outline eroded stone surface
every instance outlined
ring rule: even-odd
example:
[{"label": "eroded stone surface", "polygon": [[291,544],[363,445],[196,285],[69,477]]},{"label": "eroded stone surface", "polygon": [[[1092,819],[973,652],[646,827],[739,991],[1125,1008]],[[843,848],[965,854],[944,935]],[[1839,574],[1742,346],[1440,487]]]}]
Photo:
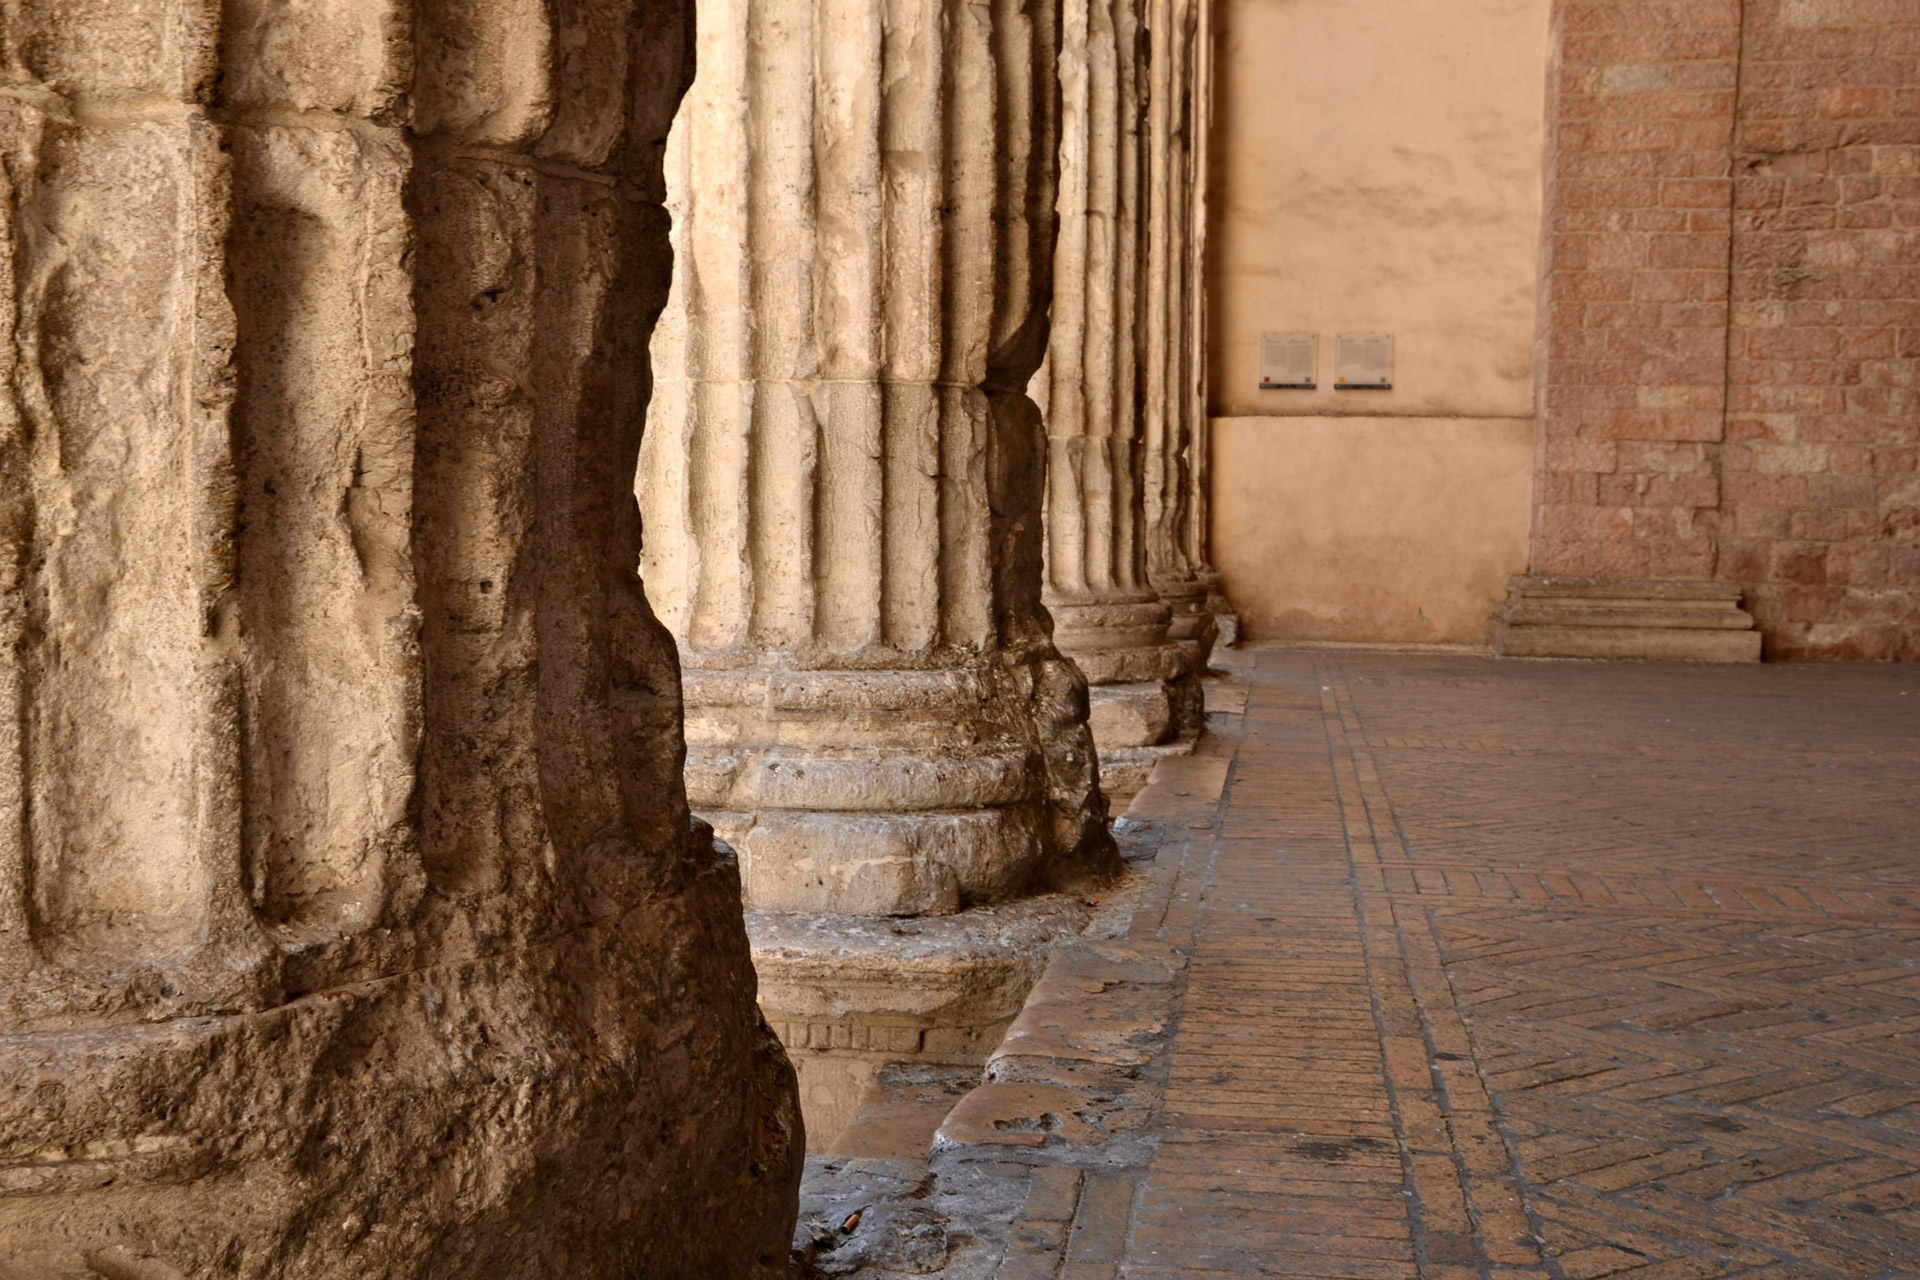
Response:
[{"label": "eroded stone surface", "polygon": [[824,1145],[846,1124],[879,1068],[888,1063],[980,1064],[998,1042],[1046,965],[1051,949],[1086,926],[1089,909],[1077,898],[1052,895],[947,916],[892,918],[750,913],[749,924],[762,1004],[799,1072],[807,1123]]},{"label": "eroded stone surface", "polygon": [[1205,509],[1198,482],[1204,475],[1206,417],[1204,393],[1204,291],[1199,267],[1205,224],[1203,184],[1211,59],[1208,42],[1200,39],[1208,8],[1203,0],[1146,0],[1145,19],[1151,49],[1146,88],[1146,210],[1143,296],[1143,382],[1144,502],[1147,566],[1151,583],[1171,610],[1170,634],[1197,672],[1204,675],[1217,631],[1207,585],[1198,575],[1205,570]]},{"label": "eroded stone surface", "polygon": [[0,1251],[27,1273],[108,1276],[780,1275],[801,1146],[791,1069],[755,1008],[737,871],[682,798],[677,663],[634,574],[640,535],[630,489],[648,389],[645,344],[668,271],[658,146],[688,70],[680,8],[626,0],[487,6],[348,0],[302,5],[28,1],[0,17],[8,90],[0,109],[0,875]]}]

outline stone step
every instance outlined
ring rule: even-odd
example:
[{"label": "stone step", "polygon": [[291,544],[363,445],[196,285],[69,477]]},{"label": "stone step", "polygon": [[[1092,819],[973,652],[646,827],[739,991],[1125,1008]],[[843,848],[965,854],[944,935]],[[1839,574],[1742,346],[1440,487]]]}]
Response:
[{"label": "stone step", "polygon": [[1760,660],[1762,642],[1751,615],[1740,607],[1740,584],[1706,580],[1568,578],[1520,575],[1509,580],[1509,596],[1496,607],[1490,621],[1490,643],[1499,656],[1661,660],[1708,662],[1752,662]]}]

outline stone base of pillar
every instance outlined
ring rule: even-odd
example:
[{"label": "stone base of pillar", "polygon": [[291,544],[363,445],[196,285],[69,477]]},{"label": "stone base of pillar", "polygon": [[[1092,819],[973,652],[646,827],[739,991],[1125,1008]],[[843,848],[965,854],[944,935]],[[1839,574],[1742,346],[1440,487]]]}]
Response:
[{"label": "stone base of pillar", "polygon": [[1225,592],[1222,577],[1216,570],[1202,570],[1196,574],[1196,579],[1206,590],[1206,608],[1214,617],[1217,633],[1215,644],[1217,648],[1232,648],[1237,640],[1239,624],[1238,616]]},{"label": "stone base of pillar", "polygon": [[[0,1188],[0,1276],[49,1277],[488,1276],[511,1280],[632,1275],[635,1238],[659,1242],[655,1274],[785,1276],[785,1265],[755,1265],[756,1248],[779,1241],[799,1172],[792,1082],[772,1034],[744,1004],[751,985],[732,865],[705,852],[683,890],[599,919],[557,923],[536,941],[328,988],[260,1011],[57,1029],[10,1029],[0,1042],[0,1138],[9,1153]],[[685,1230],[687,1213],[736,1215],[740,1236]],[[44,1251],[44,1270],[26,1264],[33,1250]]]},{"label": "stone base of pillar", "polygon": [[1100,772],[1102,787],[1117,808],[1121,808],[1146,786],[1155,765],[1161,760],[1192,754],[1196,745],[1194,737],[1190,736],[1159,745],[1106,748],[1100,748]]},{"label": "stone base of pillar", "polygon": [[1489,628],[1492,650],[1500,656],[1662,660],[1723,663],[1758,662],[1763,642],[1751,615],[1740,607],[1741,588],[1737,584],[1700,580],[1632,579],[1519,576],[1510,579],[1508,597],[1495,608]]},{"label": "stone base of pillar", "polygon": [[1089,684],[1089,720],[1095,743],[1101,755],[1103,786],[1105,781],[1104,765],[1111,749],[1162,744],[1178,736],[1173,716],[1173,704],[1166,681],[1121,684]]},{"label": "stone base of pillar", "polygon": [[1214,615],[1209,609],[1207,586],[1197,579],[1189,577],[1165,583],[1155,579],[1155,587],[1172,611],[1168,635],[1188,657],[1192,669],[1198,677],[1205,677],[1218,630]]},{"label": "stone base of pillar", "polygon": [[1101,787],[1110,800],[1123,802],[1142,787],[1155,759],[1189,753],[1204,719],[1198,676],[1185,649],[1169,638],[1169,606],[1149,592],[1143,598],[1069,601],[1050,597],[1046,603],[1054,618],[1056,645],[1081,668],[1089,683],[1089,723],[1099,756]]},{"label": "stone base of pillar", "polygon": [[1079,681],[1068,662],[1053,654],[1044,661],[906,670],[687,670],[684,679],[688,749],[685,776],[690,803],[740,855],[748,908],[760,911],[863,916],[946,915],[972,904],[1067,888],[1112,871],[1113,849],[1104,836],[1104,801],[1092,787],[1091,738],[1036,740],[1036,729],[1078,714],[1078,693],[1050,686]]},{"label": "stone base of pillar", "polygon": [[1019,1011],[1054,946],[1085,928],[1090,911],[1078,898],[1055,895],[935,917],[901,918],[747,913],[762,1012],[786,1046],[798,1074],[809,1150],[822,1151],[847,1124],[860,1097],[882,1066],[898,1061],[972,1066],[983,1063]]}]

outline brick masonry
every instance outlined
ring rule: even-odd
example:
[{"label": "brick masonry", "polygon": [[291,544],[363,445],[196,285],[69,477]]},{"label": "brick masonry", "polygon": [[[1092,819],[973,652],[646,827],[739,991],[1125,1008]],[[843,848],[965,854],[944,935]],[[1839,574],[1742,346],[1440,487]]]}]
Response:
[{"label": "brick masonry", "polygon": [[1920,658],[1920,213],[1920,5],[1900,0],[1556,0],[1548,97],[1548,151],[1538,359],[1541,432],[1532,555],[1534,572],[1612,577],[1708,577],[1742,583],[1771,657]]}]

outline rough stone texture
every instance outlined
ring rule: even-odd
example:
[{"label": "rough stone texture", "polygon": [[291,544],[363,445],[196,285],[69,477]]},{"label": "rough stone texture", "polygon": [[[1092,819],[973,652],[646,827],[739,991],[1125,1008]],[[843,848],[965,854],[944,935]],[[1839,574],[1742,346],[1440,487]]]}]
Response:
[{"label": "rough stone texture", "polygon": [[1104,791],[1129,796],[1144,785],[1153,760],[1197,732],[1198,673],[1167,635],[1171,612],[1151,586],[1146,573],[1138,336],[1144,189],[1142,25],[1139,0],[1068,0],[1062,15],[1059,219],[1048,356],[1031,385],[1048,434],[1044,602],[1053,619],[1055,642],[1084,672],[1091,687],[1090,718]]},{"label": "rough stone texture", "polygon": [[1735,144],[1728,421],[1721,459],[1722,512],[1717,577],[1743,583],[1775,657],[1920,658],[1920,12],[1913,5],[1774,0],[1746,6]]},{"label": "rough stone texture", "polygon": [[0,1260],[30,1276],[667,1276],[783,1274],[800,1145],[791,1069],[756,1010],[736,873],[684,802],[675,652],[641,592],[631,478],[648,390],[644,343],[667,287],[659,144],[689,66],[685,15],[675,5],[599,0],[543,5],[174,3],[137,6],[26,0],[0,15],[0,372],[0,1213]]},{"label": "rough stone texture", "polygon": [[1053,947],[1085,926],[1089,913],[1077,898],[1052,895],[948,916],[891,919],[754,913],[748,920],[756,964],[762,974],[760,995],[779,1035],[804,1065],[802,1099],[810,1128],[824,1144],[840,1134],[878,1069],[890,1063],[976,1066],[993,1050],[1040,974]]},{"label": "rough stone texture", "polygon": [[[940,915],[1007,902],[1105,873],[1114,857],[1095,771],[1084,678],[1053,646],[1041,602],[1043,427],[1026,389],[1044,354],[1055,204],[1057,10],[1005,0],[977,6],[909,1],[872,8],[821,7],[789,0],[706,0],[699,6],[698,75],[669,142],[667,170],[679,270],[652,349],[660,378],[638,481],[647,528],[643,575],[686,663],[689,798],[740,852],[750,908],[844,918]],[[788,985],[778,969],[804,960],[785,948],[757,959],[771,990]],[[880,1025],[910,991],[871,988]],[[768,998],[776,1023],[804,1021]]]},{"label": "rough stone texture", "polygon": [[1531,570],[1537,574],[1718,579],[1743,584],[1772,656],[1920,657],[1919,409],[1913,384],[1920,343],[1920,21],[1911,5],[1860,0],[1693,0],[1656,4],[1560,0],[1555,15],[1539,352],[1540,448]]},{"label": "rough stone texture", "polygon": [[[1170,632],[1196,671],[1204,674],[1217,628],[1208,604],[1208,584],[1197,577],[1196,547],[1204,540],[1204,510],[1196,509],[1196,442],[1204,443],[1203,361],[1199,359],[1203,277],[1197,269],[1197,230],[1204,220],[1204,208],[1196,202],[1195,157],[1204,151],[1204,138],[1196,134],[1205,114],[1195,100],[1196,84],[1207,83],[1198,68],[1211,62],[1198,42],[1201,0],[1144,0],[1149,51],[1146,79],[1146,213],[1141,294],[1144,314],[1140,328],[1145,458],[1143,497],[1149,579],[1171,610]],[[1193,705],[1184,714],[1196,728],[1202,711]]]},{"label": "rough stone texture", "polygon": [[1563,578],[1516,576],[1510,581],[1508,598],[1495,608],[1490,630],[1491,649],[1499,656],[1643,659],[1716,662],[1759,662],[1762,641],[1751,615],[1740,607],[1740,586],[1708,580]]}]

